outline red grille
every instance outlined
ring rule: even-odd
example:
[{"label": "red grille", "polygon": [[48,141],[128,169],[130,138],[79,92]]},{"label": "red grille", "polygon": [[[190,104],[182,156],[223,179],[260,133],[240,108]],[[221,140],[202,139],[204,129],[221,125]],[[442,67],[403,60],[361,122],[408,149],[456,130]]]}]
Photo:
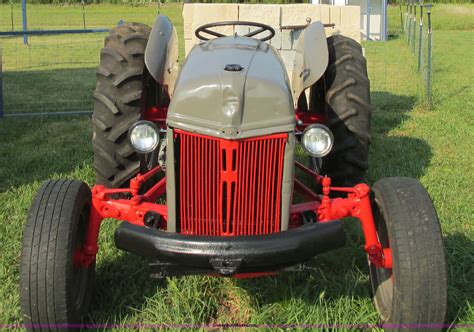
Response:
[{"label": "red grille", "polygon": [[231,141],[175,130],[175,136],[178,147],[177,175],[179,183],[178,204],[180,233],[185,234],[219,236],[253,235],[266,234],[280,231],[281,195],[284,152],[287,134],[281,134]]}]

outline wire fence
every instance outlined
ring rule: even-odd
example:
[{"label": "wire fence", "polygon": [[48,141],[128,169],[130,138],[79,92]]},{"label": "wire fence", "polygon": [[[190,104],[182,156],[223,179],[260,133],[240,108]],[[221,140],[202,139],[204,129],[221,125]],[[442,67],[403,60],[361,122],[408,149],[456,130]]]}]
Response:
[{"label": "wire fence", "polygon": [[[0,36],[0,65],[1,85],[3,81],[3,108],[5,116],[13,116],[50,113],[90,113],[93,108],[93,91],[95,87],[95,74],[100,58],[100,51],[107,33],[85,33],[42,35],[30,35],[26,46],[22,34],[14,36]],[[377,107],[391,109],[399,107],[404,109],[410,105],[411,99],[401,103],[403,96],[415,96],[415,100],[421,100],[425,93],[425,87],[418,83],[412,65],[403,61],[411,55],[407,48],[402,47],[399,54],[394,54],[386,48],[385,43],[364,43],[368,58],[369,72],[374,100]],[[105,7],[90,7],[86,28],[113,27],[121,20],[138,21],[151,25],[156,17],[157,5],[126,7],[109,5]],[[32,29],[84,29],[81,6],[62,7],[31,5],[29,17]],[[170,16],[175,23],[179,34],[182,30],[181,5],[168,5],[163,8],[162,13]],[[21,20],[19,15],[15,16],[14,25],[4,18],[11,15],[3,11],[0,15],[0,31],[16,30],[21,32]],[[419,69],[426,75],[427,61],[421,60]],[[413,48],[420,54],[426,54],[427,43],[423,42],[420,53],[418,48]],[[183,53],[183,42],[180,41],[181,53]],[[0,9],[11,8],[4,4]],[[15,14],[21,9],[17,6]]]},{"label": "wire fence", "polygon": [[3,103],[0,113],[10,116],[50,113],[75,112],[90,112],[92,108],[92,92],[95,79],[95,72],[104,38],[108,30],[89,18],[86,26],[85,5],[70,6],[65,4],[61,6],[30,5],[26,11],[26,2],[12,1],[7,5],[0,5],[0,32],[1,64],[0,79],[4,88],[0,91],[0,98]]},{"label": "wire fence", "polygon": [[[424,83],[424,96],[430,108],[432,105],[432,92],[433,70],[432,52],[433,48],[433,34],[431,22],[431,12],[432,4],[424,4],[422,0],[409,0],[404,7],[405,7],[405,12],[403,16],[403,30],[409,47],[411,51],[415,56],[417,61],[417,69]],[[402,6],[400,3],[400,11],[402,15]]]},{"label": "wire fence", "polygon": [[54,112],[80,112],[92,110],[92,101],[91,97],[95,81],[95,69],[97,65],[101,48],[103,44],[104,34],[74,35],[65,35],[29,36],[29,46],[23,45],[22,37],[8,38],[3,39],[3,105],[6,115],[11,114],[45,113]]}]

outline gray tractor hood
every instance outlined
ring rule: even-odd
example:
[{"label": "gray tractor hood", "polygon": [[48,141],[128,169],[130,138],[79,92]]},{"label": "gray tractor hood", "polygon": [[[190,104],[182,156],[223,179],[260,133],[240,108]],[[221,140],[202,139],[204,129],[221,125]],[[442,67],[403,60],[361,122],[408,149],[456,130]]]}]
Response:
[{"label": "gray tractor hood", "polygon": [[168,126],[211,136],[229,139],[235,139],[293,131],[295,121],[292,96],[286,71],[281,59],[273,47],[263,42],[245,37],[223,37],[196,45],[187,57],[175,86],[174,93],[168,112]]}]

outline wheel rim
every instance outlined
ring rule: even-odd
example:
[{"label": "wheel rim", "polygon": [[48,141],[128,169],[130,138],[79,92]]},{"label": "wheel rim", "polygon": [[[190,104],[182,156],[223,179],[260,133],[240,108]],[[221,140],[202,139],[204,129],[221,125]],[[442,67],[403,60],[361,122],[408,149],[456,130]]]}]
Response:
[{"label": "wheel rim", "polygon": [[[393,270],[391,269],[377,268],[374,264],[369,263],[371,283],[375,305],[383,322],[389,318],[392,307],[393,293],[394,282],[393,277]],[[389,241],[385,218],[378,204],[377,200],[375,200],[374,219],[377,231],[377,236],[383,248],[389,248]]]},{"label": "wheel rim", "polygon": [[[73,264],[73,290],[72,292],[76,310],[78,310],[82,307],[87,289],[87,286],[89,269],[78,265]],[[85,239],[89,215],[89,208],[87,204],[85,204],[81,211],[80,217],[79,218],[77,231],[74,243],[73,258],[74,260],[74,253],[81,249]]]}]

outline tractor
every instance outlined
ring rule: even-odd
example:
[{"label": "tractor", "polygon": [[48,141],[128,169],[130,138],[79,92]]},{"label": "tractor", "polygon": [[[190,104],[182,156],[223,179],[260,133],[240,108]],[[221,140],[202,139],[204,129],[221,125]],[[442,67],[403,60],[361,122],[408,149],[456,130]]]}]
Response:
[{"label": "tractor", "polygon": [[[55,328],[60,324],[80,323],[86,314],[93,290],[99,234],[102,221],[110,219],[121,221],[114,234],[116,248],[149,258],[151,277],[206,275],[241,278],[268,276],[302,269],[318,255],[345,245],[346,237],[343,223],[357,221],[361,227],[375,306],[384,327],[417,329],[443,324],[447,305],[447,274],[443,239],[437,214],[428,193],[416,179],[398,177],[381,179],[369,187],[364,176],[368,168],[371,118],[370,89],[366,61],[360,43],[339,33],[326,37],[323,23],[316,21],[303,26],[296,50],[292,78],[288,74],[281,57],[269,41],[276,34],[273,27],[257,22],[228,21],[205,24],[196,29],[195,36],[199,39],[179,69],[176,29],[167,17],[159,14],[152,28],[140,23],[124,23],[111,30],[101,51],[94,101],[92,142],[96,183],[92,188],[78,180],[49,180],[41,186],[32,203],[24,231],[20,267],[20,298],[25,325],[33,330]],[[245,33],[224,34],[222,28],[246,27]],[[304,158],[296,158],[297,151],[302,151]]]}]

